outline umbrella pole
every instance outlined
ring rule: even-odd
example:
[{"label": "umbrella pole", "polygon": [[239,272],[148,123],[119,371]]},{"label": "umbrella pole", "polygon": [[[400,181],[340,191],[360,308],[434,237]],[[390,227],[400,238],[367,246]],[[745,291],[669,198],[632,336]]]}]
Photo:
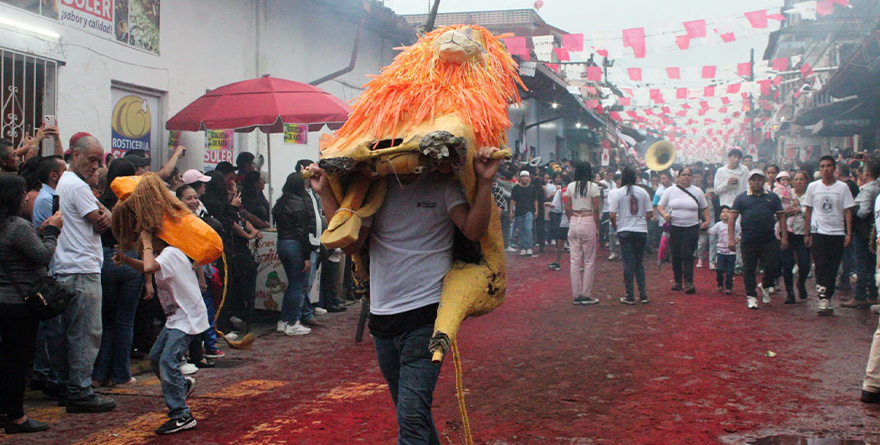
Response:
[{"label": "umbrella pole", "polygon": [[[267,133],[267,162],[268,168],[269,190],[269,197],[270,209],[274,204],[273,199],[272,172],[271,149],[271,133]],[[273,223],[272,219],[274,219],[270,211],[269,220],[270,224]]]}]

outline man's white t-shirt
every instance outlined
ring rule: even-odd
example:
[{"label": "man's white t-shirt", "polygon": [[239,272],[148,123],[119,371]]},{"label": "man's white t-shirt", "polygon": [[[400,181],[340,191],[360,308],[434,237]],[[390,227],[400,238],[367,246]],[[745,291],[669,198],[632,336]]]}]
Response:
[{"label": "man's white t-shirt", "polygon": [[95,230],[93,225],[84,217],[90,213],[99,209],[98,201],[88,184],[72,171],[68,170],[63,173],[56,187],[56,194],[59,198],[59,208],[64,218],[64,223],[58,241],[53,260],[54,272],[61,274],[85,274],[100,273],[103,262],[103,252],[100,236]]},{"label": "man's white t-shirt", "polygon": [[602,214],[610,211],[609,195],[617,188],[614,180],[609,181],[603,180],[599,182],[605,187],[601,189],[603,198],[602,205]]},{"label": "man's white t-shirt", "polygon": [[647,233],[647,223],[646,214],[653,211],[651,199],[649,195],[643,188],[636,186],[631,186],[631,193],[627,194],[627,187],[621,187],[614,190],[610,193],[609,198],[610,205],[609,209],[611,213],[616,213],[617,233],[624,232],[630,232]]},{"label": "man's white t-shirt", "polygon": [[439,302],[444,278],[452,264],[455,226],[449,215],[450,209],[467,202],[461,186],[450,176],[434,172],[418,177],[414,182],[400,185],[395,178],[388,178],[387,194],[381,207],[371,219],[365,219],[364,226],[371,226],[369,250],[371,314],[390,315],[398,314]]},{"label": "man's white t-shirt", "polygon": [[700,224],[698,211],[708,207],[704,193],[697,187],[692,185],[686,189],[693,197],[689,195],[677,185],[669,187],[665,190],[660,200],[658,205],[663,207],[672,217],[672,226],[681,227],[691,227]]},{"label": "man's white t-shirt", "polygon": [[824,185],[820,179],[809,184],[804,197],[804,206],[813,207],[811,221],[811,233],[817,233],[823,235],[837,235],[842,236],[846,234],[845,227],[845,214],[844,210],[855,206],[855,202],[847,184],[841,181],[836,181],[830,186]]},{"label": "man's white t-shirt", "polygon": [[[714,189],[719,198],[720,205],[732,206],[736,196],[740,194],[748,189],[748,168],[741,164],[736,169],[732,170],[725,166],[718,169],[715,174]],[[729,184],[729,180],[732,176],[738,179],[736,184]]]},{"label": "man's white t-shirt", "polygon": [[165,328],[170,329],[177,329],[189,335],[198,335],[210,328],[206,307],[199,288],[198,280],[189,258],[179,249],[168,245],[155,260],[160,266],[160,270],[155,273],[157,294],[166,318]]}]

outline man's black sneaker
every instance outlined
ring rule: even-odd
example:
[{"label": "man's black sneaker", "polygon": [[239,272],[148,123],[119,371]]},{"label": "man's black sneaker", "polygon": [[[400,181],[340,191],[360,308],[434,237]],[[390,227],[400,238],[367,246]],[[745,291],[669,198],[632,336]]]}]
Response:
[{"label": "man's black sneaker", "polygon": [[880,392],[873,392],[862,390],[860,400],[865,403],[875,404],[880,402]]},{"label": "man's black sneaker", "polygon": [[48,381],[44,380],[32,379],[29,385],[31,390],[38,391],[42,391],[46,388],[47,382]]},{"label": "man's black sneaker", "polygon": [[196,385],[196,379],[192,377],[186,376],[184,376],[186,392],[185,393],[185,398],[187,398],[194,392]]},{"label": "man's black sneaker", "polygon": [[45,431],[49,429],[49,424],[44,422],[37,421],[29,417],[25,422],[19,424],[9,421],[6,422],[5,427],[5,434],[31,433]]},{"label": "man's black sneaker", "polygon": [[154,431],[158,435],[168,435],[195,428],[197,423],[192,415],[188,414],[186,417],[178,419],[170,419]]},{"label": "man's black sneaker", "polygon": [[337,305],[332,305],[328,307],[327,306],[326,310],[331,313],[334,313],[343,312],[347,310],[347,308]]},{"label": "man's black sneaker", "polygon": [[92,394],[92,395],[79,399],[71,399],[67,401],[66,411],[69,413],[98,413],[111,411],[116,408],[116,403],[112,398],[101,396],[97,394]]},{"label": "man's black sneaker", "polygon": [[561,266],[559,263],[553,262],[548,265],[548,268],[551,270],[557,271],[561,270]]},{"label": "man's black sneaker", "polygon": [[204,357],[201,361],[192,363],[199,369],[204,368],[211,368],[215,367],[216,363],[212,360],[211,360],[206,357]]},{"label": "man's black sneaker", "polygon": [[599,302],[600,301],[594,298],[581,296],[582,297],[575,298],[572,302],[576,305],[591,305],[598,304]]}]

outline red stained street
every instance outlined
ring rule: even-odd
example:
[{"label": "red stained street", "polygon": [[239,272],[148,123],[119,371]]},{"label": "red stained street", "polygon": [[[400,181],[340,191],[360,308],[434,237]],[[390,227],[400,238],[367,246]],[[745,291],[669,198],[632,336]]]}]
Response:
[{"label": "red stained street", "polygon": [[[879,442],[878,409],[858,401],[865,363],[877,317],[867,311],[837,308],[833,317],[816,317],[814,299],[791,306],[782,305],[783,295],[775,294],[773,303],[756,311],[746,309],[741,277],[736,277],[734,297],[715,292],[714,271],[696,269],[697,295],[670,292],[671,270],[667,264],[659,274],[653,265],[648,267],[650,305],[625,306],[617,302],[623,291],[621,262],[605,260],[600,250],[594,290],[599,306],[572,306],[566,255],[561,272],[548,271],[551,253],[534,258],[509,257],[509,283],[506,303],[489,315],[464,322],[460,337],[468,413],[476,444],[673,444],[748,443],[757,438],[779,435],[858,439]],[[228,443],[251,444],[300,443],[395,443],[396,424],[390,396],[379,372],[369,334],[361,344],[353,341],[359,305],[346,312],[322,316],[328,325],[302,337],[286,337],[269,330],[269,317],[252,351],[229,351],[216,368],[199,370],[197,388],[189,403],[198,422],[196,430],[161,439],[152,432],[164,419],[165,410],[157,380],[150,373],[138,375],[139,383],[132,389],[111,390],[120,407],[108,414],[68,414],[31,391],[27,405],[32,416],[52,421],[51,431],[22,437],[0,436],[0,443]],[[446,360],[435,394],[434,415],[443,443],[464,443],[451,360]]]}]

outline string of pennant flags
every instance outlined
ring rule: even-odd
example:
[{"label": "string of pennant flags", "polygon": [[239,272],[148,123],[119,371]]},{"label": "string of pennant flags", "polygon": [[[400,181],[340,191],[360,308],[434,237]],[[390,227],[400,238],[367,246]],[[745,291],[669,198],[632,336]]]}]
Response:
[{"label": "string of pennant flags", "polygon": [[[609,58],[646,58],[649,44],[655,53],[662,54],[672,48],[683,51],[691,48],[693,42],[701,42],[705,46],[730,43],[745,37],[769,33],[771,21],[783,21],[787,15],[797,15],[803,20],[812,20],[835,13],[835,6],[850,7],[849,0],[820,0],[795,3],[781,13],[766,9],[746,12],[737,17],[709,21],[702,19],[655,27],[649,30],[642,28],[625,29],[618,32],[597,32],[585,40],[584,34],[561,35],[561,46],[556,46],[555,36],[512,37],[504,39],[509,51],[520,59],[520,74],[534,77],[538,64],[542,64],[570,81],[569,92],[582,99],[586,107],[604,115],[606,108],[616,107],[607,113],[610,119],[626,124],[638,129],[656,133],[675,143],[686,156],[697,158],[716,159],[734,139],[751,141],[751,127],[760,128],[768,123],[766,118],[753,122],[746,113],[754,107],[773,109],[773,103],[762,98],[771,96],[786,78],[799,77],[806,81],[815,75],[812,67],[802,61],[800,56],[782,57],[769,61],[745,62],[728,65],[709,65],[693,67],[670,66],[663,68],[624,67],[620,66],[600,67],[593,59],[594,54]],[[626,85],[616,93],[612,88],[590,86],[613,80],[616,85]]]}]

